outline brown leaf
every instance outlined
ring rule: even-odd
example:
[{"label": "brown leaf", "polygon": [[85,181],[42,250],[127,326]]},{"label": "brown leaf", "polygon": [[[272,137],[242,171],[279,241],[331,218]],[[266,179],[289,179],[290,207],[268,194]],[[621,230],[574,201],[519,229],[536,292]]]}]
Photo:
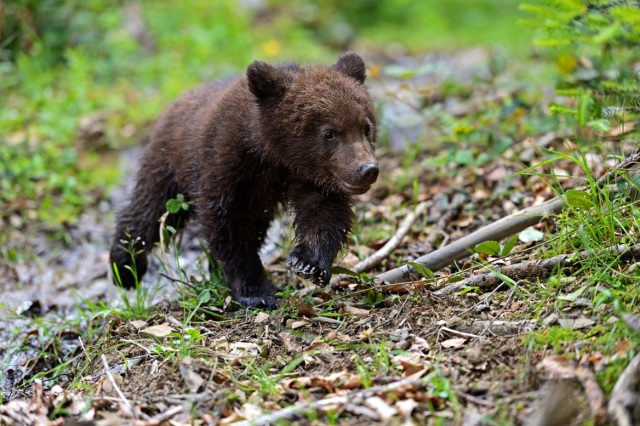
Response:
[{"label": "brown leaf", "polygon": [[257,324],[262,323],[266,321],[270,318],[270,315],[264,312],[259,312],[254,318],[253,322]]},{"label": "brown leaf", "polygon": [[160,324],[162,325],[157,325],[149,327],[140,331],[141,334],[143,334],[160,339],[163,339],[170,334],[174,332],[174,329],[167,324]]},{"label": "brown leaf", "polygon": [[360,316],[365,316],[369,315],[370,311],[368,310],[358,308],[351,306],[344,306],[343,309],[344,312],[349,313]]},{"label": "brown leaf", "polygon": [[318,351],[327,352],[334,351],[335,348],[327,343],[323,341],[319,338],[316,338],[308,347],[304,349],[304,352],[313,351]]},{"label": "brown leaf", "polygon": [[299,301],[296,303],[297,307],[297,312],[299,316],[308,318],[312,318],[316,316],[317,316],[317,314],[315,310],[311,304],[305,301]]},{"label": "brown leaf", "polygon": [[465,338],[452,338],[441,342],[441,346],[444,348],[459,348],[463,346],[467,341]]},{"label": "brown leaf", "polygon": [[302,346],[298,343],[296,342],[294,337],[289,333],[284,331],[279,334],[279,336],[282,340],[285,347],[288,351],[295,352],[302,352]]},{"label": "brown leaf", "polygon": [[410,376],[420,371],[425,369],[424,365],[412,363],[408,361],[400,359],[399,362],[404,371],[403,377],[404,376],[405,377]]}]

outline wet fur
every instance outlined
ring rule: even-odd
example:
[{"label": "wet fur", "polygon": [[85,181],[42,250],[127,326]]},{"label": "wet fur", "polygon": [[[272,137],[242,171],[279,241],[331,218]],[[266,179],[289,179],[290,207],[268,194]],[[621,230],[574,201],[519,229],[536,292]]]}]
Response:
[{"label": "wet fur", "polygon": [[[139,238],[136,248],[142,252],[134,258],[139,278],[146,272],[148,255],[159,238],[159,219],[165,211],[166,201],[182,192],[190,203],[190,209],[179,217],[172,215],[167,219],[172,226],[183,225],[188,219],[196,219],[213,257],[219,262],[236,300],[245,306],[277,307],[276,288],[267,278],[258,253],[279,203],[293,210],[297,244],[287,258],[287,264],[297,273],[318,283],[328,283],[333,259],[346,241],[353,221],[352,194],[365,191],[372,182],[357,175],[360,164],[375,162],[376,118],[372,102],[364,86],[365,66],[358,55],[344,54],[333,67],[304,68],[294,64],[273,66],[257,61],[248,67],[246,76],[212,83],[198,87],[177,100],[159,119],[152,132],[150,142],[142,156],[135,187],[126,206],[118,216],[111,257],[126,287],[135,286],[135,279],[125,266],[132,264],[131,257],[122,247],[122,241]],[[322,139],[326,126],[338,129],[335,143]]]}]

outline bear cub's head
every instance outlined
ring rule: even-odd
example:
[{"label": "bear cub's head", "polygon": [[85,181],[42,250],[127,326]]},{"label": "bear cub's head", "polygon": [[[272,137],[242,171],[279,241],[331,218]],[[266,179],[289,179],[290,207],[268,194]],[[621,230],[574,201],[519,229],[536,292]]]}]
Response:
[{"label": "bear cub's head", "polygon": [[379,171],[375,155],[375,145],[377,137],[377,122],[374,105],[364,85],[366,74],[365,64],[361,57],[354,53],[346,53],[331,67],[304,68],[294,64],[276,65],[256,61],[247,68],[247,81],[250,92],[255,98],[259,116],[259,132],[264,144],[264,154],[293,172],[297,178],[311,182],[333,192],[340,192],[348,195],[365,193],[377,179]]}]

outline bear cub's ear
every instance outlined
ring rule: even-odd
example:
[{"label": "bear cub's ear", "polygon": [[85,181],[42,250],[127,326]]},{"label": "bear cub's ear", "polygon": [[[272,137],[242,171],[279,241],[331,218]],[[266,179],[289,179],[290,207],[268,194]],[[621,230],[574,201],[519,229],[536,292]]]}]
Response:
[{"label": "bear cub's ear", "polygon": [[255,61],[249,65],[246,72],[248,81],[249,89],[255,97],[262,100],[269,98],[280,98],[284,96],[287,86],[287,75],[280,69],[261,61]]},{"label": "bear cub's ear", "polygon": [[362,58],[357,54],[352,52],[348,52],[340,56],[336,64],[334,65],[334,69],[339,72],[355,79],[361,83],[364,83],[366,76],[366,69],[365,64]]}]

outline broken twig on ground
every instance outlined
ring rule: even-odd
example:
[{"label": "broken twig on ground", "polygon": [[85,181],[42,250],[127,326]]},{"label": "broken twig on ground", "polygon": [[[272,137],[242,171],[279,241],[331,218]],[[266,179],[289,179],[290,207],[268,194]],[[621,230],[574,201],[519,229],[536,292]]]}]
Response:
[{"label": "broken twig on ground", "polygon": [[[407,235],[416,219],[424,214],[427,208],[432,203],[429,201],[423,201],[417,205],[415,209],[407,215],[398,228],[393,236],[378,250],[375,253],[356,264],[351,270],[356,273],[365,272],[375,267],[383,260],[390,255],[391,252],[396,249],[406,235]],[[350,277],[344,274],[339,274],[331,279],[331,286],[336,285],[340,280]]]},{"label": "broken twig on ground", "polygon": [[638,416],[640,413],[630,413],[627,408],[633,408],[637,409],[640,399],[637,391],[640,380],[640,355],[636,355],[631,361],[624,371],[619,377],[612,391],[607,408],[607,410],[612,420],[619,426],[631,426],[637,424],[640,419],[633,419],[634,415]]},{"label": "broken twig on ground", "polygon": [[629,246],[624,244],[620,244],[605,250],[597,251],[584,250],[576,254],[563,254],[546,259],[530,261],[502,267],[492,271],[473,276],[463,280],[454,283],[434,292],[434,296],[443,296],[455,293],[466,287],[473,287],[486,288],[498,284],[503,281],[499,277],[499,274],[515,280],[535,278],[546,278],[555,270],[559,268],[565,268],[573,266],[578,260],[582,260],[594,257],[599,257],[605,254],[617,254],[623,259],[630,259],[640,257],[640,244]]},{"label": "broken twig on ground", "polygon": [[129,410],[134,418],[137,418],[134,408],[126,397],[120,389],[111,373],[107,360],[104,354],[102,354],[101,357],[102,362],[105,373],[113,388],[116,392],[121,400]]},{"label": "broken twig on ground", "polygon": [[[472,254],[472,248],[484,241],[503,239],[539,222],[542,216],[559,213],[565,204],[564,200],[555,198],[540,205],[522,210],[486,226],[456,241],[451,244],[417,259],[413,262],[423,265],[432,271],[436,271]],[[392,283],[411,280],[415,273],[414,269],[408,265],[404,265],[398,268],[385,272],[374,278],[376,283]]]},{"label": "broken twig on ground", "polygon": [[538,371],[543,372],[547,379],[555,380],[568,379],[575,379],[579,381],[583,388],[590,407],[595,424],[601,424],[606,420],[605,397],[603,392],[600,388],[594,373],[589,369],[579,366],[576,367],[570,364],[565,358],[558,356],[551,356],[543,359],[537,366]]},{"label": "broken twig on ground", "polygon": [[[558,214],[566,204],[564,199],[556,197],[542,204],[524,209],[490,224],[436,251],[416,259],[414,262],[424,265],[432,271],[436,271],[452,264],[456,261],[471,255],[474,247],[483,242],[490,240],[497,241],[512,235],[538,223],[543,216]],[[597,181],[601,185],[614,182],[619,178],[618,171],[627,171],[637,166],[640,162],[640,151],[634,151]],[[374,278],[376,283],[393,283],[411,280],[415,275],[415,271],[410,265],[404,265],[381,274]]]},{"label": "broken twig on ground", "polygon": [[353,400],[366,398],[377,394],[392,391],[404,387],[421,387],[426,384],[425,380],[418,377],[411,376],[385,385],[376,386],[352,392],[345,395],[322,399],[294,406],[287,407],[251,420],[247,420],[234,423],[235,426],[258,426],[272,424],[281,420],[290,419],[299,413],[311,410],[337,405],[343,406],[352,403]]}]

